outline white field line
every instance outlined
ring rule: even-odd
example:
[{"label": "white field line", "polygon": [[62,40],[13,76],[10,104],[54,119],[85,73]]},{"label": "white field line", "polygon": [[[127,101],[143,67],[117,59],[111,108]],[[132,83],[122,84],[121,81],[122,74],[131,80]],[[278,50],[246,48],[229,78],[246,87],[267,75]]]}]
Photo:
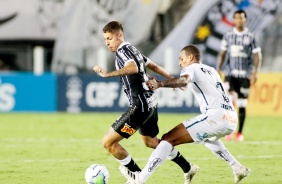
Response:
[{"label": "white field line", "polygon": [[[71,158],[69,159],[34,159],[16,160],[12,160],[15,162],[32,163],[54,163],[71,162],[79,162],[82,160],[75,158]],[[282,155],[265,155],[249,156],[239,155],[241,156],[236,156],[236,158],[245,159],[273,159],[282,158]],[[194,161],[201,160],[215,160],[219,159],[218,157],[214,156],[215,157],[197,158],[190,158],[187,160],[196,160]],[[148,158],[134,158],[134,160],[144,161],[148,160]],[[4,163],[12,161],[10,160],[4,160],[0,159],[0,163]],[[112,158],[108,158],[108,160],[112,161],[116,159]]]},{"label": "white field line", "polygon": [[[31,159],[17,160],[13,159],[13,162],[17,162],[32,163],[55,163],[70,162],[79,162],[82,160],[75,158],[72,158],[68,159]],[[0,159],[0,163],[4,163],[11,162],[11,160],[4,160]]]},{"label": "white field line", "polygon": [[[250,156],[238,155],[240,156],[235,156],[236,158],[245,159],[271,159],[282,158],[282,155],[264,155]],[[188,160],[215,160],[219,159],[219,158],[215,156],[213,157],[209,157],[203,158],[205,157],[199,158],[188,158]],[[134,158],[134,160],[139,160],[143,161],[144,160],[148,160],[148,158]]]},{"label": "white field line", "polygon": [[[0,139],[0,143],[5,145],[6,147],[10,145],[10,147],[17,147],[18,142],[19,143],[44,143],[51,142],[66,143],[81,142],[86,143],[101,142],[101,140],[97,139],[77,139],[73,138],[69,139],[62,139],[64,138],[58,139],[41,138],[39,139],[32,138],[26,139],[17,139],[9,138],[7,139]],[[47,162],[51,163],[52,162],[56,163],[61,162],[80,162],[80,159],[74,158],[70,158],[72,159],[31,159],[19,160],[17,161],[26,163],[30,162],[33,162],[38,163],[43,162]],[[225,144],[238,144],[257,145],[281,145],[282,141],[252,141],[234,142],[229,141],[231,142],[225,142]],[[239,155],[235,157],[237,158],[244,159],[267,159],[282,158],[282,155],[261,155],[251,156]],[[189,160],[211,160],[218,159],[215,155],[214,157],[194,158],[189,158]],[[8,160],[0,159],[0,163],[9,162],[11,162]],[[148,160],[148,158],[133,158],[136,160]],[[112,157],[107,160],[114,160]]]},{"label": "white field line", "polygon": [[[76,142],[83,142],[87,143],[100,142],[102,141],[102,137],[101,139],[97,139],[93,138],[94,139],[88,138],[81,139],[71,138],[67,139],[61,138],[55,139],[57,138],[42,138],[36,139],[36,138],[18,139],[12,138],[9,138],[5,139],[0,139],[1,142],[4,143],[25,143],[50,142],[67,142],[71,143]],[[282,143],[282,141],[245,141],[241,142],[231,141],[227,141],[229,142],[224,142],[224,144],[238,144],[257,145],[266,144],[273,145],[281,145]]]}]

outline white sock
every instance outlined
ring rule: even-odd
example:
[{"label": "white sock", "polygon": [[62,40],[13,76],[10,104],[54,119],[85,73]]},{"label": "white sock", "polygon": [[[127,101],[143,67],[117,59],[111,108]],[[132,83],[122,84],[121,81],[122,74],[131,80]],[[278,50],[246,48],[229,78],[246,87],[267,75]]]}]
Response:
[{"label": "white sock", "polygon": [[241,164],[237,161],[235,157],[228,151],[221,141],[222,140],[218,140],[214,141],[207,141],[203,144],[208,148],[216,155],[220,158],[225,161],[231,166],[233,171],[236,172],[238,172],[238,169],[240,169]]},{"label": "white sock", "polygon": [[126,165],[130,163],[131,159],[131,155],[129,153],[128,155],[125,159],[121,160],[116,159],[120,164],[125,166]]},{"label": "white sock", "polygon": [[178,152],[178,150],[177,150],[173,147],[172,151],[170,153],[167,158],[167,159],[172,160],[177,156]]},{"label": "white sock", "polygon": [[161,141],[154,151],[152,153],[146,165],[142,171],[140,172],[139,177],[140,181],[145,183],[153,172],[154,172],[157,167],[163,163],[171,152],[173,148],[171,144],[166,141]]}]

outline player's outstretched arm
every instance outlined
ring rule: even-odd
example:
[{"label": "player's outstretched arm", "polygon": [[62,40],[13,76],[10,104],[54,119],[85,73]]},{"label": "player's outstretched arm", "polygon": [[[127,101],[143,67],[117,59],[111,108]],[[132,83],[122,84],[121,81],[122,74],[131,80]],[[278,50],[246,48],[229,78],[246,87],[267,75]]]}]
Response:
[{"label": "player's outstretched arm", "polygon": [[188,84],[191,80],[189,76],[188,75],[184,75],[178,78],[175,78],[162,81],[157,81],[156,79],[150,80],[146,82],[148,87],[152,90],[155,90],[161,87],[175,88],[179,88],[187,86]]}]

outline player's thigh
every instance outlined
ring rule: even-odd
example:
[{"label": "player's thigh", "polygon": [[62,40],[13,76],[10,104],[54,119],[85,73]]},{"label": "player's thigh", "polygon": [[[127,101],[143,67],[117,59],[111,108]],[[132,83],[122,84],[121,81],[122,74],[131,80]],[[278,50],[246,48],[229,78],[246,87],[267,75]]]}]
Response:
[{"label": "player's thigh", "polygon": [[148,115],[146,113],[142,114],[142,110],[139,108],[135,106],[130,106],[125,113],[124,113],[112,124],[112,128],[120,135],[125,138],[128,138],[136,132],[142,124],[147,118]]},{"label": "player's thigh", "polygon": [[229,88],[229,92],[234,92],[239,93],[240,87],[240,83],[239,78],[238,78],[231,76],[229,79],[229,83],[230,87]]},{"label": "player's thigh", "polygon": [[172,144],[174,146],[181,144],[194,142],[190,134],[185,127],[183,123],[181,123],[172,129],[167,133],[162,136],[162,140],[165,140]]},{"label": "player's thigh", "polygon": [[[141,127],[140,125],[139,133],[143,136],[147,136],[153,138],[157,136],[159,132],[158,121],[158,110],[157,108],[153,108],[147,113],[145,113],[145,116],[147,116],[147,119],[145,120],[140,120],[143,121]],[[139,120],[141,118],[140,116]],[[147,141],[149,139],[148,137]]]},{"label": "player's thigh", "polygon": [[250,79],[248,78],[243,78],[241,79],[240,80],[240,88],[238,94],[238,98],[240,98],[247,99],[249,95],[250,89]]},{"label": "player's thigh", "polygon": [[[222,127],[218,126],[216,122],[218,121],[212,117],[208,117],[210,116],[207,114],[202,114],[183,122],[183,126],[184,125],[186,130],[187,130],[194,141],[194,142],[198,143],[202,143],[203,142],[209,138],[216,136],[217,136]],[[220,118],[222,119],[222,115]]]}]

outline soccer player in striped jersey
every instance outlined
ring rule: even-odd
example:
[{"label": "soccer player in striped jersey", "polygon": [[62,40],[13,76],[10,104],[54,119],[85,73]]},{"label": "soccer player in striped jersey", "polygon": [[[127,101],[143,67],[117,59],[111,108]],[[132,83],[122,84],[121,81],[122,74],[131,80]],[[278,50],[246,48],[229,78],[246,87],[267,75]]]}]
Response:
[{"label": "soccer player in striped jersey", "polygon": [[[225,33],[222,40],[221,45],[221,50],[219,55],[219,59],[217,67],[217,70],[219,73],[225,61],[225,84],[232,98],[234,105],[238,107],[239,113],[239,128],[236,137],[236,141],[243,141],[244,138],[242,133],[246,115],[246,111],[247,101],[249,94],[250,89],[250,85],[254,84],[257,80],[260,63],[261,55],[261,48],[257,44],[255,39],[255,35],[245,26],[247,18],[247,16],[244,10],[237,10],[233,15],[235,27],[231,30]],[[235,131],[229,135],[225,137],[226,140],[230,140],[234,138],[236,133]]]},{"label": "soccer player in striped jersey", "polygon": [[[175,146],[187,143],[199,143],[204,145],[220,158],[227,162],[232,168],[234,175],[234,182],[238,183],[244,178],[248,176],[251,170],[240,164],[231,154],[226,148],[221,141],[220,138],[229,134],[236,129],[238,119],[237,114],[220,77],[216,70],[211,67],[201,63],[201,55],[199,49],[193,45],[188,45],[181,50],[179,57],[179,64],[182,70],[179,78],[170,79],[162,81],[157,81],[154,79],[147,82],[150,89],[154,90],[163,87],[169,88],[188,87],[192,92],[199,104],[200,108],[201,114],[193,118],[184,121],[162,136],[162,140],[160,143],[151,155],[144,169],[140,172],[133,172],[129,171],[124,167],[120,165],[120,170],[137,184],[144,184],[160,164],[162,164]],[[191,169],[186,175],[187,181],[186,179],[185,184],[189,184],[200,168],[196,165],[191,163]]]},{"label": "soccer player in striped jersey", "polygon": [[[108,132],[103,138],[103,146],[116,158],[119,163],[127,168],[131,171],[140,171],[140,169],[127,151],[118,142],[125,138],[130,138],[138,129],[146,146],[152,148],[156,148],[160,141],[156,136],[159,132],[158,123],[158,110],[156,97],[153,91],[149,89],[145,82],[149,80],[146,70],[148,68],[158,74],[168,79],[175,78],[161,67],[142,54],[133,46],[129,43],[124,41],[123,26],[118,21],[112,21],[103,27],[103,35],[106,45],[110,51],[116,53],[115,64],[116,70],[109,72],[96,65],[93,69],[96,73],[103,77],[120,77],[120,82],[122,85],[125,93],[129,99],[130,105],[125,113],[122,114],[112,125]],[[191,167],[184,157],[174,148],[170,153],[168,158],[178,164],[182,169],[184,173],[188,173]],[[130,180],[125,183],[131,183]]]}]

